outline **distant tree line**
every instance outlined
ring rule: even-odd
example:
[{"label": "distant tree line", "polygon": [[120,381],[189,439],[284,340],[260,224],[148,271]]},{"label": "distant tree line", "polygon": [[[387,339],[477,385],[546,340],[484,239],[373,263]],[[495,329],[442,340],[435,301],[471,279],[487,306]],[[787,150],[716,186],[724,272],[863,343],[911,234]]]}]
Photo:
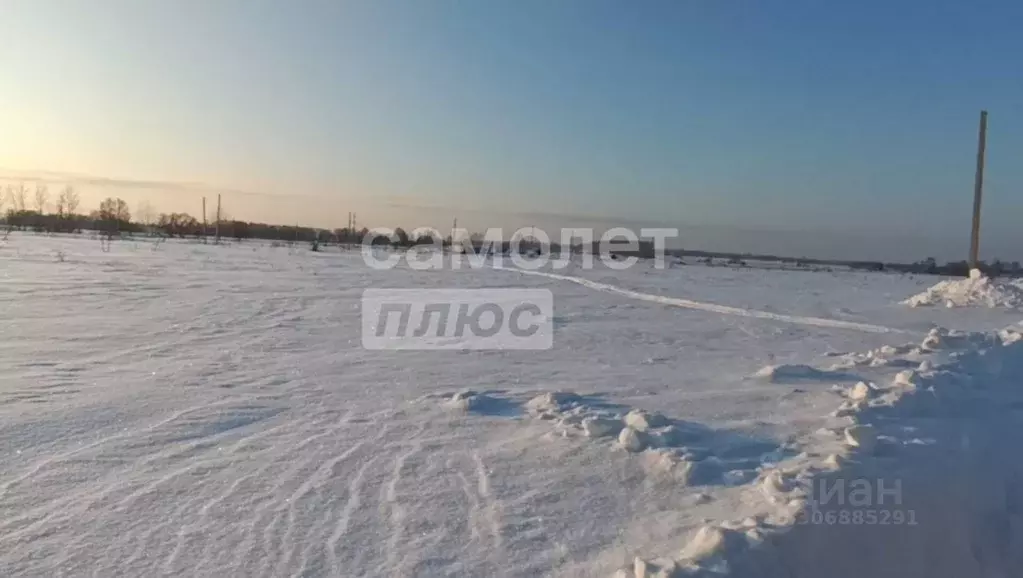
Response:
[{"label": "distant tree line", "polygon": [[[907,265],[893,264],[889,266],[894,270],[906,272],[950,276],[968,276],[971,267],[966,260],[945,263],[944,265],[939,265],[934,258],[929,258],[922,261]],[[1005,276],[1014,277],[1023,276],[1023,268],[1018,260],[1007,263],[996,259],[989,263],[982,260],[977,267],[988,276],[993,277]]]},{"label": "distant tree line", "polygon": [[44,185],[37,186],[33,192],[31,206],[29,202],[29,192],[27,188],[23,185],[9,185],[0,195],[0,209],[7,207],[4,220],[8,229],[65,232],[73,232],[88,228],[98,228],[95,221],[100,219],[98,213],[90,216],[79,214],[80,197],[73,187],[67,186],[60,191],[54,203],[54,212],[48,214],[46,210],[50,196],[48,188]]},{"label": "distant tree line", "polygon": [[[351,230],[347,228],[325,229],[224,219],[206,224],[188,213],[163,213],[156,216],[148,203],[139,204],[135,220],[125,200],[111,197],[103,200],[97,209],[85,214],[80,212],[80,197],[71,185],[63,187],[54,199],[52,212],[47,212],[51,196],[47,185],[39,184],[31,191],[23,184],[7,186],[0,196],[0,213],[7,230],[70,233],[92,230],[111,235],[146,233],[174,238],[215,238],[242,240],[257,239],[293,243],[310,243],[314,251],[324,244],[359,244],[369,233],[368,229]],[[800,269],[828,270],[833,266],[842,266],[857,270],[880,271],[950,276],[968,276],[970,267],[966,261],[957,261],[939,265],[933,257],[909,264],[862,261],[827,260],[802,258],[795,259],[770,255],[722,253],[674,250],[667,253],[679,257],[694,257],[704,264],[714,265],[717,258],[722,265],[746,267],[748,261],[779,262]],[[422,245],[451,245],[451,237],[440,239],[425,235],[413,237],[399,227],[392,238],[376,237],[371,242],[377,246],[411,247]],[[1008,263],[996,259],[990,263],[981,262],[978,267],[989,276],[1023,276],[1023,268],[1018,260]],[[654,258],[654,244],[648,241],[641,241],[635,246],[612,243],[612,256]],[[555,243],[541,244],[530,238],[519,244],[519,251],[560,254],[566,249]],[[470,243],[478,253],[485,245],[483,237],[477,234],[471,237]],[[513,249],[507,240],[491,246],[490,251],[508,252]],[[567,248],[567,252],[582,252],[582,245],[576,244]],[[601,249],[596,242],[590,249],[595,253]]]},{"label": "distant tree line", "polygon": [[[898,263],[874,261],[856,261],[782,257],[773,255],[747,253],[739,254],[676,250],[668,253],[680,257],[696,257],[700,263],[712,265],[747,266],[747,261],[773,262],[796,269],[832,271],[834,267],[845,267],[855,270],[879,272],[890,272],[964,277],[969,275],[970,267],[966,260],[956,261],[940,264],[932,257],[913,263]],[[1007,262],[996,259],[989,263],[982,260],[977,267],[989,277],[1007,276],[1012,277],[1023,277],[1023,268],[1019,261]]]},{"label": "distant tree line", "polygon": [[219,231],[220,238],[241,240],[249,238],[293,242],[328,242],[358,243],[369,231],[349,231],[345,229],[325,230],[308,227],[274,225],[229,219],[204,224],[200,219],[186,213],[166,213],[154,215],[148,204],[141,204],[135,220],[126,200],[108,197],[101,202],[99,208],[88,213],[79,212],[80,196],[71,186],[64,187],[51,206],[48,188],[41,184],[31,191],[23,185],[8,185],[0,194],[0,214],[4,215],[3,222],[7,229],[70,233],[92,230],[110,234],[131,233],[149,233],[169,237],[188,238],[214,237]]}]

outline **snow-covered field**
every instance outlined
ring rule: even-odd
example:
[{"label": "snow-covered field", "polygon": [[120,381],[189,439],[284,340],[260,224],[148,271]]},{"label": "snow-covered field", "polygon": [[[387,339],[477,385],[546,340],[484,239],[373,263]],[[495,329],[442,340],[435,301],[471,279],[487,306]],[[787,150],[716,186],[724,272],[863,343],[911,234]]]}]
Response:
[{"label": "snow-covered field", "polygon": [[[1003,577],[1023,575],[1023,450],[1019,450],[1023,345],[1013,332],[991,333],[1019,322],[1021,312],[1005,308],[911,308],[899,302],[928,288],[937,279],[883,274],[790,272],[686,266],[655,271],[647,261],[625,271],[573,268],[529,274],[513,270],[379,271],[366,267],[359,253],[248,243],[214,246],[183,242],[119,241],[104,252],[96,239],[13,234],[0,247],[0,576],[563,576],[662,575]],[[554,347],[548,351],[372,351],[361,348],[359,299],[366,288],[451,288],[543,287],[554,292]],[[817,479],[878,480],[903,486],[899,510],[916,524],[801,523]],[[982,334],[932,331],[935,325]]]}]

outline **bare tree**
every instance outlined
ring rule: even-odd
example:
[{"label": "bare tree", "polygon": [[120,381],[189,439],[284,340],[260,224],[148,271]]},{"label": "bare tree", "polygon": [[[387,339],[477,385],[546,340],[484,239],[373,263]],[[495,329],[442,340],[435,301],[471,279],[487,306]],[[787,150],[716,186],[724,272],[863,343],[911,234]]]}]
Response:
[{"label": "bare tree", "polygon": [[49,197],[48,188],[43,184],[37,184],[34,193],[35,207],[37,212],[41,215],[45,214],[45,210]]},{"label": "bare tree", "polygon": [[12,206],[12,210],[16,212],[24,212],[26,205],[27,190],[23,183],[18,185],[9,185],[7,188],[7,195]]},{"label": "bare tree", "polygon": [[63,191],[59,194],[55,203],[55,213],[59,220],[65,218],[67,202],[66,199],[65,191]]},{"label": "bare tree", "polygon": [[80,198],[77,192],[70,185],[65,187],[62,193],[65,200],[65,205],[69,218],[71,218],[75,215],[80,203]]}]

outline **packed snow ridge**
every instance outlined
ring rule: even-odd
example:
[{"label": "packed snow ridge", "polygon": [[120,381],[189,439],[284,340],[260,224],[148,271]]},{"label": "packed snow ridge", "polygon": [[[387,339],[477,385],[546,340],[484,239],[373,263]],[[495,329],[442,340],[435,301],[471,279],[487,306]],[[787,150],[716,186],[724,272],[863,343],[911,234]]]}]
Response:
[{"label": "packed snow ridge", "polygon": [[[615,578],[699,576],[764,578],[963,577],[1000,578],[1023,575],[1023,451],[1018,447],[1023,431],[1023,333],[1010,329],[983,334],[933,329],[921,343],[880,349],[847,357],[842,367],[862,366],[903,368],[888,376],[887,383],[862,382],[834,388],[842,402],[832,416],[835,427],[827,427],[794,444],[803,451],[795,458],[761,470],[747,493],[760,504],[760,513],[740,520],[709,524],[695,531],[686,545],[676,554],[659,558],[640,557],[616,571]],[[862,487],[858,505],[851,492],[827,495],[828,484],[832,489]],[[898,360],[889,364],[870,364],[875,359]]]},{"label": "packed snow ridge", "polygon": [[965,307],[976,306],[1015,308],[1023,307],[1023,288],[1015,284],[993,280],[974,268],[967,279],[943,281],[922,292],[901,302],[912,307],[927,306]]},{"label": "packed snow ridge", "polygon": [[[610,449],[638,455],[637,467],[649,474],[668,479],[682,487],[715,484],[734,486],[752,480],[764,467],[781,461],[787,450],[785,444],[773,445],[718,433],[699,425],[641,409],[604,404],[597,400],[568,391],[553,391],[536,395],[523,404],[526,415],[532,419],[552,424],[553,436],[605,443]],[[506,407],[511,403],[495,394],[466,390],[449,395],[444,402],[452,409],[469,412],[476,411],[491,413],[488,408]]]}]

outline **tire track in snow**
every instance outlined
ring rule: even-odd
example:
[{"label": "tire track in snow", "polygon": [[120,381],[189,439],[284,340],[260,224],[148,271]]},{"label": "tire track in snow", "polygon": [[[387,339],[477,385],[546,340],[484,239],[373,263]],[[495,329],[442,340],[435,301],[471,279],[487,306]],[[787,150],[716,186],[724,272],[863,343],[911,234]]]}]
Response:
[{"label": "tire track in snow", "polygon": [[456,474],[460,481],[461,488],[468,506],[467,516],[470,533],[469,545],[474,548],[480,548],[478,542],[482,540],[480,528],[481,524],[479,520],[481,508],[479,495],[471,489],[471,485],[468,478],[463,472],[460,471]]},{"label": "tire track in snow", "polygon": [[903,330],[877,325],[822,318],[771,313],[770,312],[741,308],[638,292],[578,277],[540,271],[495,267],[498,270],[515,271],[521,274],[542,277],[575,283],[591,289],[618,294],[636,300],[720,314],[771,320],[807,326],[854,330],[872,333],[911,333]]},{"label": "tire track in snow", "polygon": [[503,541],[501,533],[501,521],[502,517],[501,502],[493,497],[490,486],[490,476],[488,471],[478,452],[474,451],[472,453],[473,460],[476,467],[477,483],[478,494],[487,501],[485,513],[485,518],[493,535],[494,549],[500,549],[503,545]]},{"label": "tire track in snow", "polygon": [[[471,550],[495,553],[504,551],[500,525],[501,515],[500,502],[492,497],[490,489],[489,475],[478,453],[474,450],[466,452],[472,463],[468,472],[456,471],[467,508],[467,524],[470,535],[466,547]],[[486,574],[493,574],[495,570],[488,570]]]}]

